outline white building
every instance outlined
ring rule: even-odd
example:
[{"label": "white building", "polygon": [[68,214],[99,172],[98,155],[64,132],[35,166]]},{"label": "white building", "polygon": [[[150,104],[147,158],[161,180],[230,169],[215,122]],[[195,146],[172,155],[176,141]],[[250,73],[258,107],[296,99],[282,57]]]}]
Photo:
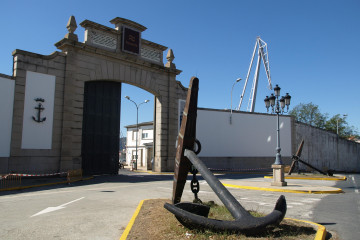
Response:
[{"label": "white building", "polygon": [[137,164],[138,168],[143,168],[148,170],[152,169],[152,163],[151,161],[153,157],[153,122],[144,122],[138,124],[138,132],[137,129],[137,124],[125,126],[127,128],[126,153],[126,163],[130,166],[132,160],[136,160],[136,139],[137,141],[137,146],[138,162]]}]

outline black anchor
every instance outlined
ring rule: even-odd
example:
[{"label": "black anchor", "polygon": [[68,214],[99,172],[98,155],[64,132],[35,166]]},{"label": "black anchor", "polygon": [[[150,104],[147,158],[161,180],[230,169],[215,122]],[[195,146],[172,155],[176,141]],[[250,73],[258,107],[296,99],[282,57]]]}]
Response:
[{"label": "black anchor", "polygon": [[235,219],[234,221],[222,221],[208,218],[208,214],[210,209],[209,207],[201,204],[186,202],[181,202],[174,205],[166,203],[164,206],[167,210],[173,213],[180,223],[181,223],[186,227],[190,229],[209,229],[215,231],[224,231],[233,232],[254,233],[263,230],[266,226],[279,224],[283,219],[286,213],[287,207],[285,198],[282,194],[278,199],[273,211],[264,217],[254,217],[245,209],[242,206],[222,184],[196,155],[193,151],[186,149],[184,154],[201,174],[201,175],[206,181]]},{"label": "black anchor", "polygon": [[39,102],[37,107],[34,108],[38,111],[37,113],[37,117],[36,119],[33,115],[32,119],[37,122],[40,123],[40,122],[44,122],[46,119],[46,117],[42,118],[41,117],[41,111],[43,111],[45,109],[41,103],[45,101],[43,98],[36,98],[35,101],[38,102]]},{"label": "black anchor", "polygon": [[[196,129],[197,103],[199,80],[193,76],[190,82],[179,135],[177,143],[177,149],[175,161],[175,165],[173,189],[172,204],[165,203],[164,207],[175,215],[178,220],[185,226],[189,228],[204,229],[210,229],[216,231],[243,232],[253,233],[265,229],[266,226],[280,223],[285,216],[287,207],[285,197],[280,195],[273,211],[265,217],[253,217],[232,195],[211,172],[192,150],[196,142]],[[207,182],[235,219],[234,221],[222,221],[208,218],[209,207],[201,204],[186,202],[181,202],[181,198],[188,173],[191,168],[191,164],[200,172],[202,176]],[[197,153],[199,153],[201,145],[198,142],[198,149]]]}]

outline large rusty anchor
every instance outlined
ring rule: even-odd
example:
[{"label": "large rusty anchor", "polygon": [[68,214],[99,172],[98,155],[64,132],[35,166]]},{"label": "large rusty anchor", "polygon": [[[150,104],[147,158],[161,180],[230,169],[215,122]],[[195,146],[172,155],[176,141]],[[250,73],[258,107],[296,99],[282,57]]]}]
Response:
[{"label": "large rusty anchor", "polygon": [[[250,233],[262,230],[269,225],[274,225],[280,223],[285,215],[287,207],[285,197],[281,195],[278,200],[273,211],[264,217],[253,217],[232,195],[211,172],[201,160],[196,155],[192,150],[196,139],[197,94],[198,90],[198,79],[193,77],[190,83],[180,131],[178,141],[175,165],[172,204],[165,203],[164,207],[175,215],[178,220],[186,227],[200,229],[209,229],[215,231],[244,232]],[[201,204],[186,202],[180,202],[182,194],[188,173],[191,168],[191,164],[200,172],[203,177],[235,219],[234,221],[223,221],[208,218],[209,207]]]},{"label": "large rusty anchor", "polygon": [[333,172],[332,170],[328,170],[327,172],[322,171],[309,163],[306,162],[301,159],[301,155],[304,143],[304,139],[302,139],[302,140],[295,155],[292,156],[293,161],[292,162],[288,175],[291,175],[295,169],[296,167],[298,171],[298,175],[300,173],[299,162],[316,171],[324,175],[333,176]]}]

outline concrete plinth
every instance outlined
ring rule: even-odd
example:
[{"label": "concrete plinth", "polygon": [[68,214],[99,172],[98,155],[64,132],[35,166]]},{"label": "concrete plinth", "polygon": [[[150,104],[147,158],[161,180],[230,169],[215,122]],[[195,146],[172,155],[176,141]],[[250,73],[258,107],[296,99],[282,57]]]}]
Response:
[{"label": "concrete plinth", "polygon": [[284,181],[284,165],[280,165],[274,164],[272,165],[273,171],[273,181],[271,182],[271,186],[287,186],[287,182]]}]

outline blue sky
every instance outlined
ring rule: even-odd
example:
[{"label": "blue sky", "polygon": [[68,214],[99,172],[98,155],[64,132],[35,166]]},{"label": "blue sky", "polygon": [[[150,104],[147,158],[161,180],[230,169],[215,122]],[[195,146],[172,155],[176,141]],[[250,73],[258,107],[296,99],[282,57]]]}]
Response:
[{"label": "blue sky", "polygon": [[[20,49],[46,55],[58,50],[53,46],[67,34],[66,24],[70,16],[74,15],[78,24],[86,19],[111,27],[110,20],[116,17],[128,18],[149,28],[143,33],[142,38],[173,48],[177,68],[183,71],[177,78],[186,88],[192,75],[200,79],[199,107],[204,107],[221,109],[230,108],[230,94],[233,83],[239,76],[245,80],[256,38],[258,35],[268,44],[271,74],[273,85],[278,84],[282,89],[282,95],[289,92],[292,97],[292,106],[311,102],[318,105],[322,113],[327,113],[331,116],[338,114],[348,114],[347,120],[349,124],[360,130],[360,112],[359,101],[360,79],[360,46],[358,42],[360,38],[360,1],[355,0],[333,1],[311,1],[307,0],[299,1],[284,0],[268,1],[201,1],[169,1],[99,1],[83,0],[57,2],[46,0],[19,1],[3,0],[1,6],[0,22],[2,34],[0,42],[0,73],[11,75],[13,50]],[[148,98],[150,103],[140,106],[139,121],[152,121],[154,96],[137,88],[123,84],[123,96],[128,95],[138,103]],[[261,65],[256,107],[255,112],[266,112],[263,99],[273,91],[267,90],[267,80]],[[123,98],[122,109],[121,126],[136,123],[135,105]],[[244,80],[235,86],[233,94],[233,107],[238,105],[244,82]],[[241,111],[246,109],[251,85],[250,81]],[[84,30],[79,26],[76,32],[82,42],[84,35]]]}]

